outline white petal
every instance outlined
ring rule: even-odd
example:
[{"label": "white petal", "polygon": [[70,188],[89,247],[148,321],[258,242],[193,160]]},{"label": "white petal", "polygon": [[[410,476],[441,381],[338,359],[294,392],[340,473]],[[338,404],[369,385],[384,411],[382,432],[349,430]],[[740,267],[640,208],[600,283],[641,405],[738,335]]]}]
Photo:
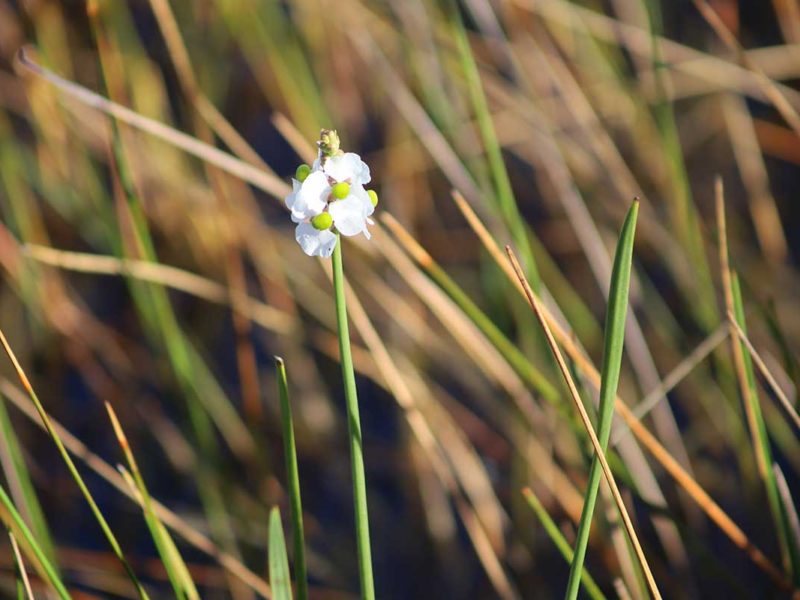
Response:
[{"label": "white petal", "polygon": [[301,223],[296,227],[295,236],[297,241],[305,253],[310,256],[319,256],[325,258],[330,257],[333,252],[337,239],[335,234],[330,230],[319,231],[309,223]]},{"label": "white petal", "polygon": [[293,220],[297,222],[310,218],[319,214],[324,210],[330,190],[326,176],[319,170],[308,175],[296,193],[294,193],[294,198],[291,208]]},{"label": "white petal", "polygon": [[292,178],[292,185],[293,189],[291,193],[285,198],[285,203],[288,209],[292,210],[296,200],[297,193],[301,187],[301,183],[296,179]]},{"label": "white petal", "polygon": [[363,208],[364,216],[368,217],[373,214],[375,208],[366,190],[360,185],[352,186],[351,185],[350,194],[356,197],[361,203]]},{"label": "white petal", "polygon": [[345,154],[332,157],[327,160],[323,168],[326,175],[338,182],[346,181],[352,184],[366,185],[371,179],[369,167],[363,162],[358,154],[352,153],[345,153]]},{"label": "white petal", "polygon": [[329,206],[329,212],[333,218],[334,224],[339,232],[346,236],[353,236],[365,230],[366,226],[366,218],[362,202],[352,194],[345,199],[332,202]]}]

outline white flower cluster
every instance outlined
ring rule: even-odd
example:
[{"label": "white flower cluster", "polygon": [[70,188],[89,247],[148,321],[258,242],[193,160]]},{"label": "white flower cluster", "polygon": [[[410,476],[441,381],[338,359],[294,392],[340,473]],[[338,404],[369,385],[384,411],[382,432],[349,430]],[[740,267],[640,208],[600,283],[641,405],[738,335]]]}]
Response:
[{"label": "white flower cluster", "polygon": [[378,201],[376,192],[363,188],[371,179],[369,168],[356,153],[343,153],[339,148],[339,141],[335,131],[323,130],[319,143],[319,155],[311,167],[304,164],[299,166],[292,181],[293,190],[284,200],[291,213],[291,220],[297,224],[294,237],[308,256],[331,257],[338,238],[333,229],[346,236],[352,236],[362,233],[369,239],[368,224],[374,224],[370,217]]}]

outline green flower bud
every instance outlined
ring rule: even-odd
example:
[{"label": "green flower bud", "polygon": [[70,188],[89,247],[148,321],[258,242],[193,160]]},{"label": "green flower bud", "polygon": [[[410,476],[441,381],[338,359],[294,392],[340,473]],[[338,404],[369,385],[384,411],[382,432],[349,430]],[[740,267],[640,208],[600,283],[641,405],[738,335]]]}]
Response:
[{"label": "green flower bud", "polygon": [[333,219],[329,213],[324,212],[318,215],[317,215],[311,219],[311,223],[314,228],[318,230],[326,230],[330,228],[333,223]]},{"label": "green flower bud", "polygon": [[341,182],[336,184],[332,188],[332,194],[336,199],[341,200],[347,198],[350,192],[350,184],[346,182]]},{"label": "green flower bud", "polygon": [[311,172],[311,168],[306,164],[302,164],[297,167],[295,175],[295,179],[302,183],[308,176]]},{"label": "green flower bud", "polygon": [[367,192],[369,196],[372,203],[373,207],[377,206],[378,202],[378,197],[377,193],[373,190],[369,189],[371,190],[367,190]]}]

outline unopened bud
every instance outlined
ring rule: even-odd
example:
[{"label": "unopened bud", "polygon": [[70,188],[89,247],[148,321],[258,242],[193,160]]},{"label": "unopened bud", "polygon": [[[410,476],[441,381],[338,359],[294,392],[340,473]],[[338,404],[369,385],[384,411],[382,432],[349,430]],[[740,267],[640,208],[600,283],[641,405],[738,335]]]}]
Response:
[{"label": "unopened bud", "polygon": [[320,139],[317,144],[323,157],[328,157],[335,156],[341,153],[340,146],[340,138],[335,130],[322,129],[320,133]]},{"label": "unopened bud", "polygon": [[336,199],[341,200],[347,198],[350,193],[350,184],[346,182],[341,182],[336,184],[332,188],[332,194]]},{"label": "unopened bud", "polygon": [[314,228],[318,230],[326,230],[330,228],[333,224],[333,220],[330,214],[326,212],[322,212],[311,219],[311,223]]},{"label": "unopened bud", "polygon": [[311,172],[311,168],[306,164],[302,164],[296,168],[295,179],[302,183],[308,177]]}]

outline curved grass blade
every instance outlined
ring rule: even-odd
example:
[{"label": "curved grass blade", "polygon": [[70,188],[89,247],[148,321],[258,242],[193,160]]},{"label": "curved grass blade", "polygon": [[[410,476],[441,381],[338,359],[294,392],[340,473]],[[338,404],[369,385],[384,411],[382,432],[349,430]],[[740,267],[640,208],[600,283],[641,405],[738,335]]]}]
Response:
[{"label": "curved grass blade", "polygon": [[70,600],[71,597],[60,577],[40,545],[20,515],[4,488],[0,485],[0,517],[9,529],[19,539],[24,541],[23,548],[32,555],[31,559],[34,564],[41,568],[42,577],[50,583],[61,600]]},{"label": "curved grass blade", "polygon": [[178,550],[166,529],[155,513],[150,496],[130,446],[115,412],[107,401],[106,407],[116,436],[131,471],[135,485],[142,499],[145,520],[155,545],[177,598],[184,600],[199,600],[199,595],[188,570]]},{"label": "curved grass blade", "polygon": [[90,508],[113,552],[122,565],[126,573],[133,584],[140,598],[147,599],[148,595],[123,553],[120,545],[71,458],[62,441],[55,430],[48,415],[19,363],[2,330],[0,328],[0,342],[11,361],[22,384],[35,406],[48,434],[56,445],[57,449]]},{"label": "curved grass blade", "polygon": [[270,514],[269,525],[269,546],[268,550],[270,582],[273,600],[292,600],[291,580],[280,514],[278,507],[273,507]]},{"label": "curved grass blade", "polygon": [[[574,553],[569,544],[542,504],[530,488],[523,488],[522,493],[531,509],[532,509],[540,521],[546,532],[562,555],[568,563],[572,562]],[[588,571],[584,570],[582,574],[582,581],[585,590],[588,595],[595,600],[604,600],[606,597],[597,585],[595,581]]]},{"label": "curved grass blade", "polygon": [[[598,437],[604,453],[607,448],[610,434],[622,358],[630,281],[631,264],[639,202],[635,200],[623,224],[616,250],[611,280],[604,335],[604,347],[601,372]],[[591,467],[584,506],[578,528],[574,555],[571,566],[566,595],[569,600],[577,598],[590,530],[598,493],[601,472],[598,457],[594,456]]]},{"label": "curved grass blade", "polygon": [[285,364],[282,358],[275,356],[276,369],[279,391],[285,457],[287,476],[287,484],[291,507],[291,514],[293,534],[296,590],[298,600],[306,600],[308,595],[307,575],[304,542],[304,531],[298,466],[294,434],[291,406],[289,402],[287,378]]}]

